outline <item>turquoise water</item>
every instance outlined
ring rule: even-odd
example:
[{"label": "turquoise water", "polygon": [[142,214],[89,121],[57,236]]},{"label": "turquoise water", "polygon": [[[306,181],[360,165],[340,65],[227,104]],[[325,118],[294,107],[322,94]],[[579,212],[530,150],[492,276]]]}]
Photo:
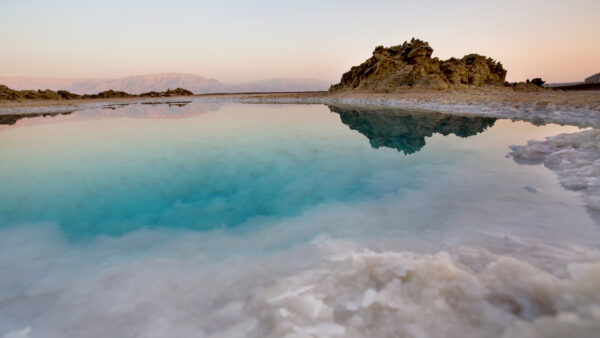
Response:
[{"label": "turquoise water", "polygon": [[[195,230],[232,229],[252,231],[246,224],[257,226],[298,215],[320,206],[347,205],[393,197],[400,198],[408,192],[430,194],[431,198],[445,192],[440,188],[464,176],[472,181],[463,187],[454,186],[447,193],[465,201],[471,197],[459,195],[463,189],[476,191],[504,180],[529,182],[535,185],[536,175],[542,175],[553,184],[554,198],[571,199],[570,195],[558,186],[552,174],[540,167],[519,166],[505,157],[509,144],[523,143],[529,138],[578,129],[553,125],[540,128],[523,122],[405,111],[369,111],[317,105],[221,105],[187,101],[167,104],[112,105],[65,114],[27,117],[17,116],[6,118],[0,134],[0,150],[3,160],[0,164],[0,227],[28,224],[55,223],[70,240],[92,239],[99,235],[118,236],[144,228],[185,229]],[[446,208],[447,201],[440,198],[438,208]],[[516,191],[522,194],[521,187],[515,184]]]},{"label": "turquoise water", "polygon": [[[31,327],[34,336],[153,336],[148,332],[179,332],[171,336],[189,336],[188,329],[216,332],[229,325],[213,319],[215,308],[227,309],[250,298],[255,290],[299,269],[312,266],[332,253],[350,250],[394,250],[429,253],[468,244],[496,252],[526,255],[531,252],[505,243],[510,237],[545,245],[596,248],[600,240],[597,224],[579,194],[563,189],[553,173],[543,167],[520,165],[506,156],[510,145],[561,133],[578,131],[576,127],[552,125],[536,126],[526,122],[395,110],[366,110],[318,105],[264,105],[216,104],[195,100],[168,104],[117,105],[46,116],[2,116],[0,122],[0,270],[4,272],[0,277],[0,335]],[[546,252],[535,257],[549,261]],[[242,320],[228,315],[236,325]]]},{"label": "turquoise water", "polygon": [[[214,112],[209,115],[176,120],[152,119],[137,120],[140,108],[150,110],[151,106],[134,105],[119,108],[120,117],[115,117],[111,109],[78,112],[68,116],[42,118],[39,125],[4,130],[1,150],[4,160],[0,166],[2,199],[0,203],[0,224],[55,222],[72,238],[95,236],[101,234],[118,235],[144,227],[185,228],[203,230],[235,227],[254,218],[295,216],[308,208],[333,201],[356,201],[379,198],[388,194],[401,194],[405,189],[422,189],[423,167],[429,165],[428,173],[446,161],[461,161],[468,153],[447,154],[438,150],[407,157],[397,152],[414,153],[425,143],[424,138],[432,135],[433,130],[421,135],[415,130],[407,135],[406,149],[383,149],[376,151],[359,135],[340,122],[340,117],[323,107],[265,107],[239,106]],[[406,116],[427,128],[441,126],[464,137],[477,134],[493,124],[494,119],[484,119],[484,126],[478,126],[468,134],[461,133],[461,125],[445,127],[446,121],[429,121],[427,116]],[[390,135],[381,136],[395,142],[403,137],[393,130]],[[464,125],[483,123],[477,118],[461,118]],[[167,107],[174,111],[181,107]],[[398,120],[396,125],[407,125]],[[342,121],[348,116],[343,112]]]}]

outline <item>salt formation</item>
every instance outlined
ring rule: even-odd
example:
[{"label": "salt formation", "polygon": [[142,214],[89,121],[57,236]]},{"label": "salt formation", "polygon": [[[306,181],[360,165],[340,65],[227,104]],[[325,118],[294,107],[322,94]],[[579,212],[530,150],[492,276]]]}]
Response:
[{"label": "salt formation", "polygon": [[542,141],[531,140],[525,146],[512,146],[512,155],[518,163],[536,164],[541,163],[558,174],[561,184],[567,189],[585,192],[588,207],[600,211],[600,130],[590,130],[572,134],[561,134]]},{"label": "salt formation", "polygon": [[463,261],[487,261],[478,268],[468,267],[444,252],[433,255],[393,252],[378,253],[372,252],[348,253],[335,257],[319,269],[308,270],[280,282],[260,295],[256,311],[261,311],[261,322],[273,325],[269,332],[261,332],[270,336],[309,336],[322,337],[335,336],[358,337],[439,337],[443,336],[466,337],[499,336],[511,337],[522,336],[534,337],[539,336],[591,336],[600,330],[600,287],[596,282],[600,276],[600,263],[568,266],[570,278],[560,279],[525,262],[509,257],[492,255],[481,250],[474,250],[461,257]]}]

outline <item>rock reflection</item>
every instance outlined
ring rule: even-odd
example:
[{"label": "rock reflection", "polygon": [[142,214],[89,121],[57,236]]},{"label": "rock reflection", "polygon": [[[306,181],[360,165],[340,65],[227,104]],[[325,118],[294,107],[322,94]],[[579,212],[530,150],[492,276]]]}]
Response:
[{"label": "rock reflection", "polygon": [[405,154],[412,154],[421,150],[426,144],[425,137],[430,137],[436,133],[444,135],[452,134],[464,138],[475,135],[494,125],[496,119],[484,117],[470,117],[439,113],[384,109],[380,110],[360,110],[329,106],[330,111],[339,114],[342,122],[347,125],[350,129],[355,130],[366,136],[373,148],[387,147],[396,149]]},{"label": "rock reflection", "polygon": [[50,117],[61,115],[68,115],[73,113],[73,110],[68,112],[57,112],[41,113],[19,114],[10,114],[4,115],[0,114],[0,125],[13,125],[21,119],[26,118]]}]

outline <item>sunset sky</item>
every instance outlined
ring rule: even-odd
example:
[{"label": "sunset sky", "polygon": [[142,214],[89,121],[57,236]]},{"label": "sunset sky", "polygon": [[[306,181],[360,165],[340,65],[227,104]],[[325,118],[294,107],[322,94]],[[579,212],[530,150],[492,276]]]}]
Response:
[{"label": "sunset sky", "polygon": [[304,77],[336,82],[346,70],[368,58],[375,46],[400,44],[413,36],[428,41],[434,49],[434,55],[443,59],[475,52],[500,60],[508,70],[508,81],[516,81],[539,76],[550,82],[580,81],[585,77],[600,71],[600,0],[546,1],[517,0],[494,1],[336,1],[231,1],[113,1],[56,1],[0,0],[0,76],[65,77],[112,77],[169,72],[191,73],[230,82],[245,81],[278,77]]}]

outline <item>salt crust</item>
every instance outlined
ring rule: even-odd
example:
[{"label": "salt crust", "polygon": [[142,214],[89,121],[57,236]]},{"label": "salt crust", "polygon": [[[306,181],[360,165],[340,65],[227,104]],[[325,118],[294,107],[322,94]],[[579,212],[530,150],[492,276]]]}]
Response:
[{"label": "salt crust", "polygon": [[562,185],[567,189],[584,192],[588,207],[595,210],[600,210],[600,130],[588,130],[570,134],[561,134],[542,140],[531,140],[525,145],[511,147],[513,157],[518,163],[531,164],[543,163],[546,167],[556,172]]}]

